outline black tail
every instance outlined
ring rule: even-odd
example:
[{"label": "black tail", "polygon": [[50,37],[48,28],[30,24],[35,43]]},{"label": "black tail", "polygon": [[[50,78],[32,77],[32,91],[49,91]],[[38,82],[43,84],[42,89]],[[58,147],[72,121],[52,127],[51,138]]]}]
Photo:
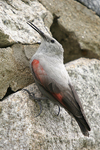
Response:
[{"label": "black tail", "polygon": [[87,132],[91,130],[90,127],[84,118],[76,118],[75,116],[75,119],[77,122],[84,136],[88,136],[89,138],[89,132]]}]

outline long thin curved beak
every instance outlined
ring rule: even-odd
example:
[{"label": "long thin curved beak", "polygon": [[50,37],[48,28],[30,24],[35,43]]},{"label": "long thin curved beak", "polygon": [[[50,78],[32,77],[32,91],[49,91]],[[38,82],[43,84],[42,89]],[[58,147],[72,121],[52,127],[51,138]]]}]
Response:
[{"label": "long thin curved beak", "polygon": [[40,30],[32,23],[29,21],[26,23],[29,25],[36,31],[44,38],[45,38],[45,34]]}]

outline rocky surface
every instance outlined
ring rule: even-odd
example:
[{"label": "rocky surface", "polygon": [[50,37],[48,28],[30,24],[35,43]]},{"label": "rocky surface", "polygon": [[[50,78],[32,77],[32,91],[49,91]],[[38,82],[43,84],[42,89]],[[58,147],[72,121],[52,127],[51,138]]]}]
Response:
[{"label": "rocky surface", "polygon": [[[50,31],[55,38],[63,45],[65,52],[65,62],[67,62],[78,58],[84,56],[84,57],[100,59],[100,19],[95,13],[78,2],[71,0],[45,1],[47,0],[0,0],[0,100],[5,95],[8,89],[12,90],[13,92],[26,87],[28,85],[27,89],[32,92],[34,92],[37,96],[41,96],[41,95],[35,84],[29,85],[29,84],[33,83],[33,78],[30,71],[29,65],[29,61],[32,56],[36,51],[41,41],[39,34],[29,27],[26,22],[32,20],[35,25],[44,32],[50,34]],[[88,59],[82,58],[75,61],[66,64],[66,69],[67,69],[79,96],[83,104],[84,109],[87,117],[89,121],[91,128],[90,137],[84,137],[81,132],[75,120],[71,118],[63,108],[61,108],[60,116],[57,116],[58,112],[58,107],[54,103],[49,100],[42,101],[43,109],[42,113],[39,117],[35,117],[39,112],[39,107],[38,103],[31,100],[26,92],[22,90],[11,95],[3,99],[0,103],[0,150],[19,150],[17,149],[26,150],[42,150],[46,149],[51,150],[51,149],[56,150],[74,150],[96,150],[100,149],[100,61],[95,59]],[[54,14],[54,20],[52,19]]]},{"label": "rocky surface", "polygon": [[[30,71],[29,64],[29,59],[28,59],[30,56],[26,50],[30,52],[31,55],[31,50],[30,46],[20,45],[22,44],[16,44],[11,47],[5,48],[0,49],[0,98],[2,98],[5,94],[6,93],[8,88],[10,87],[13,90],[11,91],[15,91],[24,87],[33,82],[33,78]],[[33,45],[34,49],[32,48],[33,52],[34,54],[37,48],[36,46],[35,45],[34,47]],[[25,53],[26,51],[26,55]]]},{"label": "rocky surface", "polygon": [[43,7],[43,5],[38,2],[34,1],[33,2],[29,1],[22,1],[18,0],[8,1],[3,1],[1,0],[0,3],[0,98],[1,100],[6,93],[8,88],[10,87],[12,91],[16,91],[28,85],[33,82],[33,78],[32,78],[29,66],[29,61],[32,56],[36,51],[38,47],[41,40],[39,34],[32,29],[26,22],[30,20],[34,20],[33,22],[44,32],[48,32],[53,19],[52,14]]},{"label": "rocky surface", "polygon": [[76,0],[82,3],[84,5],[93,10],[100,16],[100,0]]},{"label": "rocky surface", "polygon": [[[44,100],[40,102],[42,102],[43,110],[39,117],[35,117],[39,112],[39,107],[37,103],[31,100],[26,92],[22,90],[6,98],[4,101],[0,102],[0,139],[0,149],[3,150],[11,149],[14,150],[20,149],[25,150],[38,150],[42,149],[55,150],[74,150],[72,149],[79,150],[98,150],[100,147],[100,91],[100,61],[93,59],[94,60],[86,59],[81,58],[66,65],[66,69],[67,69],[73,83],[83,104],[84,109],[89,122],[91,127],[90,137],[84,137],[81,132],[75,120],[70,117],[66,111],[62,108],[59,116],[57,116],[58,111],[58,107],[54,103],[49,100]],[[37,95],[35,96],[40,96],[40,93],[35,84],[30,85],[26,88]]]},{"label": "rocky surface", "polygon": [[19,42],[25,44],[34,44],[32,43],[40,42],[40,37],[37,33],[28,26],[26,22],[30,20],[33,20],[36,25],[45,32],[47,32],[45,26],[47,26],[49,31],[49,28],[52,22],[52,17],[51,13],[44,8],[39,2],[33,1],[29,1],[29,3],[25,3],[25,2],[20,0],[6,1],[1,0],[0,3],[0,38],[1,36],[2,40],[0,40],[0,47],[6,47],[12,45],[13,43],[17,43]]},{"label": "rocky surface", "polygon": [[[87,8],[78,2],[77,2],[73,0],[60,0],[56,1],[46,0],[39,0],[55,17],[54,23],[52,26],[51,31],[53,35],[63,46],[65,50],[65,62],[75,59],[79,58],[81,56],[91,58],[99,58],[100,60],[100,38],[100,34],[98,34],[100,31],[100,18],[91,10]],[[57,19],[56,19],[58,16],[58,22]]]}]

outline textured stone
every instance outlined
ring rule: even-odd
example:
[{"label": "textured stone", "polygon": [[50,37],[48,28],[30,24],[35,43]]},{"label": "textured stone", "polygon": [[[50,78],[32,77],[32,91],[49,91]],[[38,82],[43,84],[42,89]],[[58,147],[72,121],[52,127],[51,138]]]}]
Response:
[{"label": "textured stone", "polygon": [[[0,49],[0,100],[6,93],[9,86],[13,91],[15,91],[24,87],[33,82],[33,80],[30,70],[29,66],[29,62],[24,53],[24,46],[20,44],[17,44],[12,47],[4,48]],[[34,51],[33,52],[34,54]]]},{"label": "textured stone", "polygon": [[[95,58],[99,58],[100,60],[100,34],[98,34],[100,31],[100,18],[91,10],[87,8],[78,2],[77,2],[73,0],[60,0],[56,1],[46,0],[38,0],[53,14],[55,14],[54,26],[50,29],[52,29],[51,31],[53,35],[63,46],[65,50],[65,52],[66,62],[71,60],[79,58],[80,56],[82,57]],[[57,22],[57,17],[59,17]]]},{"label": "textured stone", "polygon": [[[20,91],[8,97],[1,102],[0,103],[0,149],[3,150],[11,149],[16,150],[20,149],[25,150],[42,150],[46,149],[51,150],[74,150],[72,149],[79,150],[100,150],[100,61],[93,59],[94,60],[80,58],[80,59],[66,64],[66,69],[67,69],[80,98],[83,104],[84,109],[89,122],[91,127],[90,137],[84,137],[81,132],[77,124],[73,118],[71,121],[71,118],[63,108],[61,108],[60,116],[57,116],[58,108],[53,102],[49,100],[44,100],[40,102],[42,102],[43,110],[39,117],[35,117],[39,112],[39,108],[38,104],[31,100],[28,95],[26,91]],[[27,87],[28,90],[35,93],[38,98],[41,95],[35,83]]]},{"label": "textured stone", "polygon": [[82,4],[93,10],[100,16],[100,0],[75,0],[81,2]]},{"label": "textured stone", "polygon": [[17,43],[19,42],[25,44],[33,44],[41,40],[39,35],[35,33],[35,31],[30,28],[27,24],[26,22],[30,20],[33,20],[36,25],[45,32],[47,32],[47,29],[44,27],[47,26],[48,27],[48,31],[52,21],[52,17],[51,13],[44,8],[39,2],[35,1],[31,2],[30,0],[29,3],[23,2],[20,0],[7,1],[3,1],[1,0],[0,3],[0,39],[3,39],[1,40],[0,41],[0,47],[6,47],[12,45],[13,43]]}]

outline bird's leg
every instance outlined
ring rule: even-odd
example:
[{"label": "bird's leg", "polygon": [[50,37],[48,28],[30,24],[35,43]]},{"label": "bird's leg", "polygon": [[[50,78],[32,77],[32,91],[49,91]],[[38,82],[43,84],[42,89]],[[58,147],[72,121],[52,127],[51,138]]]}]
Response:
[{"label": "bird's leg", "polygon": [[[40,108],[40,111],[38,115],[34,117],[38,117],[42,112],[42,105],[41,100],[47,100],[49,98],[43,97],[39,98],[41,97],[35,97],[35,94],[32,92],[30,92],[26,89],[22,89],[28,93],[31,100],[35,100],[38,104]],[[59,116],[60,112],[60,106],[58,105],[57,104],[58,108],[58,112],[57,116]]]},{"label": "bird's leg", "polygon": [[58,108],[58,112],[57,116],[59,116],[60,112],[60,106],[58,105],[57,104]]},{"label": "bird's leg", "polygon": [[34,117],[38,117],[42,112],[42,105],[41,100],[46,100],[48,98],[44,97],[40,97],[42,98],[36,97],[35,98],[35,94],[32,92],[30,92],[26,89],[22,89],[25,91],[29,94],[30,99],[34,100],[33,99],[38,103],[38,104],[40,108],[40,111],[38,115]]},{"label": "bird's leg", "polygon": [[34,100],[32,99],[40,101],[38,100],[42,101],[40,100],[46,100],[48,98],[44,97],[39,98],[41,97],[35,97],[35,94],[32,92],[30,92],[26,89],[22,89],[25,91],[29,94],[30,99]]}]

